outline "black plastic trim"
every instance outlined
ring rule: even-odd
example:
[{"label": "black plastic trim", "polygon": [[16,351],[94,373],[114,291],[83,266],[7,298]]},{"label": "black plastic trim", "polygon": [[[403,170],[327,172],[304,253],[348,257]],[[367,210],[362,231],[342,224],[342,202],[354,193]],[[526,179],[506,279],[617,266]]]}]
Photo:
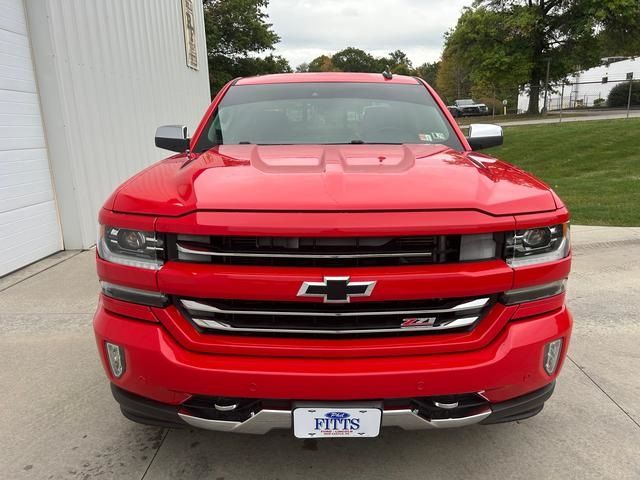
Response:
[{"label": "black plastic trim", "polygon": [[502,145],[504,140],[503,141],[503,136],[493,136],[487,137],[466,138],[472,150],[475,151]]},{"label": "black plastic trim", "polygon": [[168,405],[141,397],[121,389],[115,385],[111,383],[111,390],[115,400],[119,403],[122,414],[127,418],[137,423],[156,426],[175,428],[183,428],[188,426],[185,422],[181,420],[177,413],[178,410],[176,406]]},{"label": "black plastic trim", "polygon": [[482,424],[492,424],[509,422],[521,420],[537,415],[543,409],[544,403],[552,396],[555,386],[555,380],[553,382],[542,388],[533,392],[520,397],[496,404],[492,404],[492,414],[480,423]]},{"label": "black plastic trim", "polygon": [[[111,383],[112,393],[115,399],[120,405],[121,411],[125,417],[135,422],[147,425],[175,428],[184,428],[189,427],[178,415],[178,406],[165,404],[144,398],[126,391]],[[544,404],[551,396],[555,387],[555,380],[545,387],[520,397],[496,404],[491,404],[492,414],[480,423],[485,425],[517,421],[532,417],[542,411]],[[397,402],[402,400],[391,400],[390,402]]]},{"label": "black plastic trim", "polygon": [[190,145],[190,138],[179,139],[177,138],[155,137],[155,146],[159,148],[180,153],[182,153],[188,150]]}]

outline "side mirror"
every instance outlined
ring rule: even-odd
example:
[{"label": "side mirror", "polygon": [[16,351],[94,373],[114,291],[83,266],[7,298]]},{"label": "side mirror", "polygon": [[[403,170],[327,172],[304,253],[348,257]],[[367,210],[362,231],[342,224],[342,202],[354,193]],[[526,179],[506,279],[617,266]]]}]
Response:
[{"label": "side mirror", "polygon": [[479,150],[491,147],[498,146],[503,144],[503,130],[501,126],[490,124],[470,124],[467,139],[473,151],[474,150]]},{"label": "side mirror", "polygon": [[190,141],[187,135],[187,127],[183,125],[165,125],[157,128],[155,136],[155,145],[160,148],[177,152],[184,152],[189,149]]}]

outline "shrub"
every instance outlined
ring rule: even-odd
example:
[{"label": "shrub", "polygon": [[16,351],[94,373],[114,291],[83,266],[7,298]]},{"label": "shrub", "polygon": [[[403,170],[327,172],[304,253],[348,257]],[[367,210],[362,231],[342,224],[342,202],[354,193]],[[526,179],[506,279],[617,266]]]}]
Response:
[{"label": "shrub", "polygon": [[601,98],[598,98],[593,101],[593,106],[596,107],[602,107],[606,103],[605,99]]},{"label": "shrub", "polygon": [[[612,89],[608,95],[607,104],[610,107],[626,107],[628,102],[629,82],[621,82]],[[632,82],[631,106],[640,106],[640,80],[636,80]]]},{"label": "shrub", "polygon": [[503,112],[502,100],[494,99],[490,97],[481,97],[476,100],[479,103],[484,103],[488,108],[490,114],[495,107],[495,114],[500,116]]}]

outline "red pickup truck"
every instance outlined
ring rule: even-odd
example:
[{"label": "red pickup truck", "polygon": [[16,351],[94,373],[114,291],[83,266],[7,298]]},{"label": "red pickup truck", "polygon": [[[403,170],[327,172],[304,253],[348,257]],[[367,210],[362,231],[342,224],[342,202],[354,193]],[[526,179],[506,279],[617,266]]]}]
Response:
[{"label": "red pickup truck", "polygon": [[191,137],[184,126],[159,127],[155,145],[178,153],[147,168],[117,188],[100,212],[96,262],[102,290],[94,322],[98,351],[124,416],[139,423],[172,427],[189,426],[228,432],[261,433],[285,427],[301,438],[377,436],[383,426],[430,429],[521,420],[539,413],[552,392],[568,346],[573,321],[564,303],[571,258],[568,210],[556,194],[531,174],[475,150],[502,144],[502,129],[491,125],[472,125],[465,137],[433,89],[419,78],[357,73],[302,73],[235,79],[221,90]]}]

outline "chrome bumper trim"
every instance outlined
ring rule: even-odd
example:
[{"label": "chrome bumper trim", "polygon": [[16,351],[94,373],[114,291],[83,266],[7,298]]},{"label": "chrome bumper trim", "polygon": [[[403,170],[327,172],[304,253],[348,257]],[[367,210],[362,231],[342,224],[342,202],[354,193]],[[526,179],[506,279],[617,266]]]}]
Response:
[{"label": "chrome bumper trim", "polygon": [[[178,412],[179,417],[185,422],[191,426],[208,430],[249,434],[265,434],[273,429],[292,429],[292,412],[288,410],[261,410],[245,421],[232,421],[214,420],[193,416],[183,411]],[[382,427],[397,427],[407,430],[422,430],[451,428],[469,426],[480,422],[488,417],[492,412],[491,407],[485,407],[474,414],[466,417],[445,419],[427,419],[420,416],[414,411],[409,409],[397,410],[384,410],[382,417]]]},{"label": "chrome bumper trim", "polygon": [[208,430],[252,434],[264,434],[273,429],[291,429],[292,416],[291,411],[285,410],[261,410],[250,418],[243,422],[234,421],[212,420],[193,416],[183,412],[178,412],[179,417],[184,421],[191,426]]}]

